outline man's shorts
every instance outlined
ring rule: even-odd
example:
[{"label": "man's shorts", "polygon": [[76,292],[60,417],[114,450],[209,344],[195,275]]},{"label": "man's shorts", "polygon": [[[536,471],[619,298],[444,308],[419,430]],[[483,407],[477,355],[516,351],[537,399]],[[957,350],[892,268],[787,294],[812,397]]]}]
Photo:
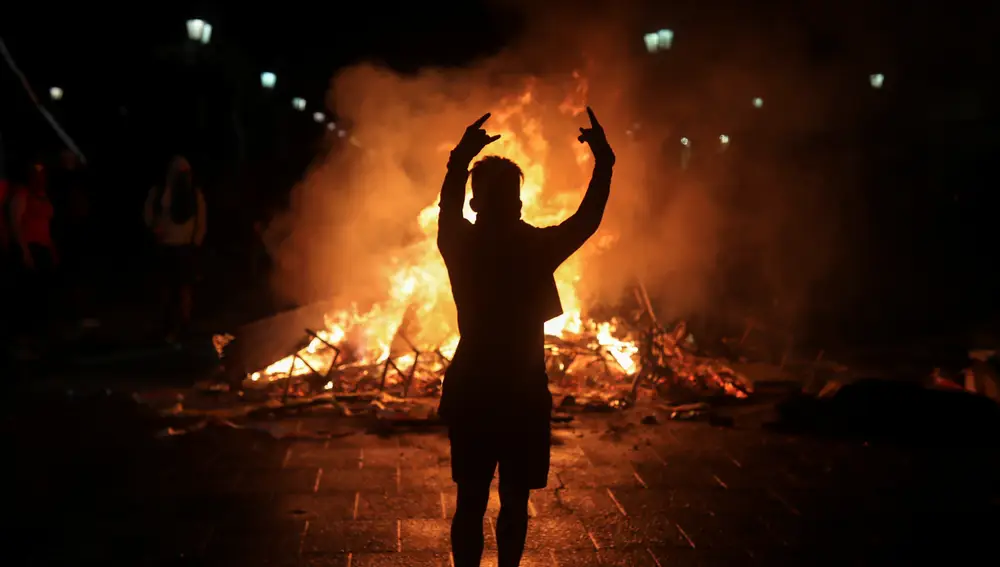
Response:
[{"label": "man's shorts", "polygon": [[458,484],[490,483],[498,467],[500,482],[507,486],[516,486],[528,489],[540,489],[546,486],[549,473],[551,432],[549,420],[530,427],[520,426],[516,429],[505,430],[498,428],[485,429],[466,425],[454,425],[448,428],[451,445],[451,456],[452,478]]}]

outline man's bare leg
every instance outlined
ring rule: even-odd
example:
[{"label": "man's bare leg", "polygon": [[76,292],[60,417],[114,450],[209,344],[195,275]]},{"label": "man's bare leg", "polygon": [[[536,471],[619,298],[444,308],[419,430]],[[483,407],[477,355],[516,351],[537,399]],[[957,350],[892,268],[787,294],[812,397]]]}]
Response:
[{"label": "man's bare leg", "polygon": [[498,567],[518,567],[525,547],[528,523],[528,513],[529,489],[506,485],[501,481],[499,489],[501,508],[497,522],[496,529],[498,552]]},{"label": "man's bare leg", "polygon": [[484,547],[483,520],[488,504],[492,477],[485,482],[466,482],[458,484],[456,511],[452,523],[451,529],[452,551],[455,567],[479,567]]}]

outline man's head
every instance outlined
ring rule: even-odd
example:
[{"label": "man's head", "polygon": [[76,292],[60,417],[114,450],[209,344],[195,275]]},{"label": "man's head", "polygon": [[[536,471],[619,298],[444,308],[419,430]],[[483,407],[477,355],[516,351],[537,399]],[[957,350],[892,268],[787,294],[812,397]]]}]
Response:
[{"label": "man's head", "polygon": [[521,207],[520,191],[524,176],[519,166],[509,159],[497,156],[488,156],[475,163],[471,170],[471,181],[473,196],[470,204],[477,216],[499,221],[520,221]]}]

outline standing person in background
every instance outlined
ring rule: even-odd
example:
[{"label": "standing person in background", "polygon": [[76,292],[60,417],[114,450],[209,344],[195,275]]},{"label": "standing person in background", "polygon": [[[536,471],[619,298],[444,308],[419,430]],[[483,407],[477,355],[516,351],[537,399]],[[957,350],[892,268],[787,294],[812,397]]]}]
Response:
[{"label": "standing person in background", "polygon": [[14,190],[9,207],[12,232],[21,258],[22,275],[20,282],[22,291],[15,302],[22,311],[18,319],[24,326],[23,330],[33,333],[43,330],[52,314],[50,307],[53,303],[52,290],[59,258],[51,233],[51,222],[53,215],[53,207],[48,195],[45,166],[37,160],[29,169],[26,185],[19,186]]},{"label": "standing person in background", "polygon": [[70,298],[71,315],[80,321],[81,326],[92,327],[98,324],[97,319],[83,318],[93,314],[85,312],[89,309],[87,288],[91,274],[90,265],[95,259],[94,250],[93,227],[90,223],[90,203],[84,171],[76,154],[69,150],[63,150],[60,155],[59,166],[52,171],[50,183],[50,192],[54,210],[52,225],[53,239],[61,252],[65,282]]},{"label": "standing person in background", "polygon": [[166,340],[173,344],[190,323],[193,305],[193,287],[197,274],[197,252],[205,237],[207,225],[206,205],[202,191],[194,186],[191,166],[184,157],[178,156],[171,161],[164,183],[153,187],[149,192],[145,204],[144,219],[147,226],[152,232],[157,245],[158,281],[162,288],[166,311]]}]

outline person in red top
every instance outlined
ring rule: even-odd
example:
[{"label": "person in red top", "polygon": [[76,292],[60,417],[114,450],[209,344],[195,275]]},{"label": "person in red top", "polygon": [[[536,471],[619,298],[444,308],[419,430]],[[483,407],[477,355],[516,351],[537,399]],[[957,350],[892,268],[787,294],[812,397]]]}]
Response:
[{"label": "person in red top", "polygon": [[[54,211],[48,196],[45,167],[39,162],[35,162],[29,170],[27,184],[15,187],[9,204],[10,214],[10,225],[15,246],[10,254],[15,258],[20,251],[22,273],[18,283],[19,290],[16,305],[22,311],[19,319],[23,339],[31,340],[32,335],[36,336],[47,328],[53,315],[55,272],[59,259],[51,234],[50,226]],[[19,356],[36,356],[29,345],[22,343]]]},{"label": "person in red top", "polygon": [[32,272],[50,272],[58,265],[58,255],[51,234],[50,226],[54,210],[48,195],[45,168],[39,161],[31,166],[27,185],[18,187],[13,193],[10,208],[10,222],[14,239],[20,250],[22,257],[23,267]]}]

